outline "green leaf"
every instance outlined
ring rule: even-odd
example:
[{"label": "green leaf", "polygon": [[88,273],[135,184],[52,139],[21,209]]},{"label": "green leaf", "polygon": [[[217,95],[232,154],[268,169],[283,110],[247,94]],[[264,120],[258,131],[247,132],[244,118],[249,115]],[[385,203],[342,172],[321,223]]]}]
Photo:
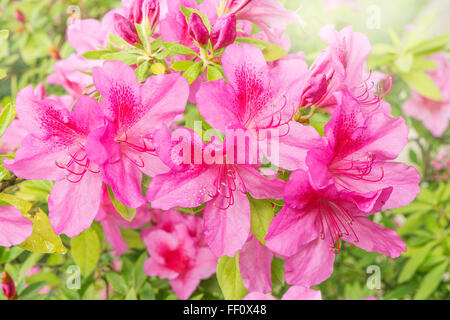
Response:
[{"label": "green leaf", "polygon": [[142,240],[138,231],[137,230],[129,229],[121,229],[120,232],[124,240],[129,248],[143,249],[145,246]]},{"label": "green leaf", "polygon": [[196,63],[195,63],[187,69],[183,76],[185,78],[188,80],[189,84],[192,84],[198,77],[202,72],[203,70],[203,64],[202,62],[198,62]]},{"label": "green leaf", "polygon": [[0,80],[1,80],[7,76],[7,74],[4,70],[0,68]]},{"label": "green leaf", "polygon": [[87,59],[96,60],[101,60],[104,55],[114,53],[108,50],[97,50],[95,51],[88,51],[84,53],[83,52],[83,57]]},{"label": "green leaf", "polygon": [[427,59],[420,57],[415,57],[412,66],[412,70],[417,71],[430,71],[436,69],[438,66],[437,62],[432,60]]},{"label": "green leaf", "polygon": [[112,45],[117,48],[122,49],[126,49],[130,47],[130,44],[125,40],[111,33],[110,33],[108,37],[108,44]]},{"label": "green leaf", "polygon": [[239,265],[239,253],[237,253],[235,257],[231,258],[227,256],[223,256],[223,257],[219,259],[217,269],[217,277],[219,285],[226,300],[241,300],[248,292],[244,286],[242,277],[241,277]]},{"label": "green leaf", "polygon": [[134,218],[136,214],[136,209],[126,207],[125,205],[116,199],[114,194],[109,185],[108,187],[108,193],[114,207],[124,219],[130,222],[133,221]]},{"label": "green leaf", "polygon": [[436,37],[433,39],[421,42],[408,49],[407,51],[415,55],[416,56],[427,56],[432,54],[444,50],[450,42],[450,35],[443,35]]},{"label": "green leaf", "polygon": [[33,233],[26,241],[19,245],[23,249],[39,253],[59,253],[61,254],[67,252],[67,250],[64,246],[59,236],[55,234],[50,224],[48,216],[40,209],[34,216],[31,220],[33,221]]},{"label": "green leaf", "polygon": [[423,300],[428,298],[438,287],[442,280],[443,276],[447,269],[448,265],[448,261],[445,262],[437,266],[430,271],[423,279],[419,287],[419,288],[414,297],[415,300]]},{"label": "green leaf", "polygon": [[45,280],[40,282],[38,282],[31,284],[21,292],[19,296],[19,300],[27,300],[31,297],[39,292],[46,284]]},{"label": "green leaf", "polygon": [[249,196],[251,213],[251,230],[254,236],[265,246],[265,239],[264,239],[267,234],[270,224],[274,216],[274,211],[270,201],[265,199],[259,200],[254,199]]},{"label": "green leaf", "polygon": [[418,249],[405,265],[400,274],[398,279],[398,283],[402,283],[407,281],[411,279],[414,274],[419,266],[421,265],[431,250],[436,244],[437,243],[432,242]]},{"label": "green leaf", "polygon": [[133,288],[131,289],[130,289],[126,295],[125,300],[137,300],[137,297],[136,292]]},{"label": "green leaf", "polygon": [[60,289],[64,296],[69,300],[80,300],[80,296],[78,292],[78,291],[70,289],[63,287],[60,288]]},{"label": "green leaf", "polygon": [[411,69],[413,64],[414,58],[415,57],[411,54],[401,55],[395,62],[395,65],[400,72],[403,73],[408,73]]},{"label": "green leaf", "polygon": [[145,62],[138,66],[135,71],[136,75],[138,78],[139,82],[143,82],[145,79],[146,74],[150,67],[150,63],[147,61],[145,61]]},{"label": "green leaf", "polygon": [[174,62],[171,66],[172,69],[178,71],[185,71],[191,66],[194,64],[194,61],[186,60],[188,61],[178,61]]},{"label": "green leaf", "polygon": [[0,193],[0,201],[5,202],[10,205],[15,207],[16,208],[20,211],[27,217],[29,217],[28,213],[32,206],[30,203],[13,195],[2,193]]},{"label": "green leaf", "polygon": [[402,74],[403,78],[407,83],[411,87],[423,96],[433,100],[440,101],[442,100],[442,96],[440,90],[429,76],[422,72],[414,71],[406,74]]},{"label": "green leaf", "polygon": [[102,60],[119,61],[121,61],[129,65],[134,65],[138,64],[138,60],[141,56],[133,52],[123,51],[121,52],[107,53],[103,55],[102,56]]},{"label": "green leaf", "polygon": [[0,43],[7,40],[9,36],[9,30],[3,29],[4,30],[0,30]]},{"label": "green leaf", "polygon": [[277,284],[284,285],[285,281],[284,272],[285,274],[285,264],[284,260],[274,257],[272,262],[271,271],[271,277],[272,283]]},{"label": "green leaf", "polygon": [[2,110],[2,111],[0,115],[0,137],[2,137],[7,129],[14,119],[16,115],[14,106],[10,103]]},{"label": "green leaf", "polygon": [[139,293],[140,300],[155,300],[155,293],[154,295],[153,289],[149,283],[145,283],[141,289]]},{"label": "green leaf", "polygon": [[179,44],[173,43],[163,43],[163,45],[167,50],[168,52],[166,56],[169,57],[177,55],[197,55],[193,50],[185,46]]},{"label": "green leaf", "polygon": [[5,180],[3,179],[8,179],[9,173],[9,171],[4,167],[3,162],[0,161],[0,181]]},{"label": "green leaf", "polygon": [[222,68],[219,66],[208,65],[207,68],[207,80],[209,81],[213,81],[225,78],[224,75]]},{"label": "green leaf", "polygon": [[118,274],[114,272],[110,271],[105,273],[106,278],[108,282],[116,292],[117,292],[124,295],[128,292],[128,288],[123,278]]},{"label": "green leaf", "polygon": [[286,50],[279,46],[263,40],[256,39],[245,37],[238,37],[237,39],[236,37],[236,42],[241,43],[245,43],[253,45],[259,47],[262,51],[264,55],[266,61],[274,61],[282,58],[288,54]]},{"label": "green leaf", "polygon": [[99,239],[96,231],[92,229],[87,229],[79,235],[71,239],[71,249],[72,255],[76,263],[80,268],[82,274],[87,277],[96,267],[100,257],[101,248]]}]

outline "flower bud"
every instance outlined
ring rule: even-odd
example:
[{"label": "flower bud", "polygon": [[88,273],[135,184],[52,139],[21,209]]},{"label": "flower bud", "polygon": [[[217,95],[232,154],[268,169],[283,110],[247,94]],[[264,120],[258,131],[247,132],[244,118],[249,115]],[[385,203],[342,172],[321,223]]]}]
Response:
[{"label": "flower bud", "polygon": [[143,11],[143,15],[147,17],[149,22],[150,28],[153,29],[157,24],[159,20],[160,14],[160,7],[159,0],[144,0],[142,9]]},{"label": "flower bud", "polygon": [[308,81],[308,83],[302,94],[300,106],[305,107],[309,107],[313,105],[318,103],[323,97],[327,93],[328,83],[326,76],[322,74],[323,75],[312,76]]},{"label": "flower bud", "polygon": [[234,42],[236,38],[236,16],[233,14],[228,14],[218,19],[212,28],[211,35],[211,41],[214,50],[224,48]]},{"label": "flower bud", "polygon": [[21,23],[25,23],[26,21],[25,15],[23,13],[20,9],[16,7],[15,9],[14,7],[14,15],[16,20]]},{"label": "flower bud", "polygon": [[140,42],[140,41],[135,25],[132,23],[127,19],[121,15],[119,14],[114,14],[114,28],[116,33],[122,38],[129,43],[133,45],[136,43]]},{"label": "flower bud", "polygon": [[10,276],[5,270],[3,273],[1,280],[2,291],[8,300],[17,300],[17,293],[15,287],[15,285],[13,280]]},{"label": "flower bud", "polygon": [[131,5],[131,6],[129,10],[129,16],[128,14],[129,20],[130,20],[137,24],[138,24],[142,23],[143,17],[142,7],[144,0],[134,0]]},{"label": "flower bud", "polygon": [[202,46],[206,44],[208,42],[209,38],[209,32],[207,28],[204,24],[203,21],[200,16],[196,13],[192,13],[192,14],[189,20],[188,32],[190,36]]}]

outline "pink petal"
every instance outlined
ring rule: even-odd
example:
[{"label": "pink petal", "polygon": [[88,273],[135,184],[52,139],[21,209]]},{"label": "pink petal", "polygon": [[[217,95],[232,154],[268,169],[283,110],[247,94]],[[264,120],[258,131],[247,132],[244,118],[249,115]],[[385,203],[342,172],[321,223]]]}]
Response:
[{"label": "pink petal", "polygon": [[285,183],[283,180],[275,178],[267,178],[262,175],[259,171],[254,168],[250,166],[239,166],[238,169],[239,174],[243,181],[247,190],[253,198],[258,199],[282,199],[284,191]]},{"label": "pink petal", "polygon": [[224,133],[229,128],[234,128],[241,127],[240,122],[234,112],[233,108],[232,108],[235,102],[235,93],[232,87],[222,79],[215,81],[202,83],[196,97],[198,110],[207,123],[216,129]]},{"label": "pink petal", "polygon": [[151,203],[152,207],[155,208],[166,210],[179,206],[179,207],[192,208],[197,207],[212,199],[205,190],[211,190],[212,188],[215,176],[213,170],[202,170],[201,168],[196,170],[183,172],[172,172],[157,176],[151,180],[148,190],[147,198]]},{"label": "pink petal", "polygon": [[250,232],[250,205],[247,196],[238,191],[234,192],[234,204],[225,210],[218,208],[220,205],[215,205],[215,199],[208,202],[204,210],[204,230],[205,238],[212,252],[218,257],[225,255],[232,257],[242,248],[248,237]]},{"label": "pink petal", "polygon": [[25,218],[21,212],[14,207],[6,206],[0,206],[0,246],[7,247],[17,245],[25,241],[29,237],[31,236],[33,229],[33,223],[29,219]]},{"label": "pink petal", "polygon": [[330,249],[329,242],[318,238],[317,239],[306,244],[300,247],[297,253],[293,256],[286,258],[285,273],[286,283],[294,285],[301,285],[307,287],[311,287],[320,283],[327,279],[332,274],[335,255]]},{"label": "pink petal", "polygon": [[358,239],[352,237],[348,237],[344,235],[342,239],[355,245],[368,252],[377,252],[388,255],[392,258],[398,258],[402,252],[406,252],[406,245],[399,237],[396,231],[394,230],[382,227],[368,219],[363,217],[355,217],[354,223],[352,225]]},{"label": "pink petal", "polygon": [[257,292],[268,293],[272,291],[271,268],[273,258],[273,254],[259,242],[259,240],[252,236],[252,239],[247,242],[241,250],[239,256],[239,263],[241,275],[243,279],[244,285],[249,292]]},{"label": "pink petal", "polygon": [[20,178],[32,180],[58,180],[63,179],[66,173],[65,171],[57,167],[55,163],[64,163],[64,160],[68,158],[67,151],[62,148],[57,148],[44,142],[32,135],[28,135],[22,142],[21,146],[15,154],[15,159],[3,159],[3,163],[7,169],[13,172]]},{"label": "pink petal", "polygon": [[292,256],[298,251],[299,247],[312,241],[318,237],[319,233],[317,222],[317,212],[306,212],[302,214],[300,211],[284,206],[280,212],[275,216],[270,225],[268,233],[266,237],[266,244],[269,249],[283,256]]},{"label": "pink petal", "polygon": [[307,152],[311,149],[318,147],[324,143],[322,138],[314,128],[310,126],[304,126],[297,122],[291,121],[289,124],[289,130],[288,134],[280,137],[279,142],[279,151],[276,157],[271,155],[270,159],[274,164],[284,169],[293,171],[301,168],[305,168],[305,160]]},{"label": "pink petal", "polygon": [[258,292],[252,292],[248,294],[241,300],[276,300],[276,298],[269,294],[265,294]]},{"label": "pink petal", "polygon": [[66,180],[57,181],[53,187],[49,197],[48,206],[49,204],[49,217],[50,223],[56,234],[65,234],[70,237],[76,236],[91,226],[100,207],[103,193],[103,184],[100,175],[87,172],[84,176],[81,181],[77,183],[73,183]]},{"label": "pink petal", "polygon": [[291,286],[293,287],[289,288],[287,292],[283,295],[282,300],[322,300],[322,296],[320,291],[316,290],[314,290],[301,286]]}]

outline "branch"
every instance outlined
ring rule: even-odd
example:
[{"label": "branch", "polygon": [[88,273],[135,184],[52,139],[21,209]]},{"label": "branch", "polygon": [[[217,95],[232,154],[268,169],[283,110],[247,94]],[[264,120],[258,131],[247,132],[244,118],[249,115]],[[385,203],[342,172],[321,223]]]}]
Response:
[{"label": "branch", "polygon": [[24,181],[24,180],[17,177],[16,175],[12,174],[11,175],[10,179],[6,180],[0,182],[0,193],[7,189],[8,188],[18,184]]}]

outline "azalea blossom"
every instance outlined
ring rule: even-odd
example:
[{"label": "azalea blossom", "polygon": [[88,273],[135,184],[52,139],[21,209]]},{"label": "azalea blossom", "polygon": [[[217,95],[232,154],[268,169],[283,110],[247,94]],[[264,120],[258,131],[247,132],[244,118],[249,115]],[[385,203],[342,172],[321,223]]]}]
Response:
[{"label": "azalea blossom", "polygon": [[406,251],[406,246],[394,230],[381,227],[367,218],[367,216],[379,211],[383,203],[389,196],[389,190],[383,191],[383,195],[378,198],[374,197],[365,200],[373,204],[363,210],[355,202],[355,194],[344,191],[338,192],[334,184],[322,189],[316,189],[311,185],[308,172],[300,169],[292,173],[285,189],[285,196],[286,204],[271,222],[266,239],[266,243],[269,249],[285,258],[285,277],[288,284],[310,287],[318,284],[327,279],[332,273],[335,256],[341,250],[341,240],[351,243],[369,252],[378,252],[394,258]]},{"label": "azalea blossom", "polygon": [[159,223],[155,227],[151,227],[142,231],[142,237],[149,253],[151,257],[144,263],[144,269],[147,275],[168,279],[171,286],[179,299],[188,299],[199,284],[200,280],[209,278],[216,271],[217,259],[211,252],[208,247],[199,242],[197,230],[201,230],[201,218],[194,216],[186,222],[176,211],[170,211],[164,214],[164,217],[169,216],[169,219],[165,218]]},{"label": "azalea blossom", "polygon": [[[291,286],[286,292],[280,300],[322,300],[322,296],[320,291],[310,289],[305,287],[299,286]],[[276,298],[269,294],[265,294],[257,292],[252,292],[242,299],[244,300],[276,300]]]},{"label": "azalea blossom", "polygon": [[390,189],[390,198],[383,203],[383,209],[392,209],[407,205],[416,197],[420,190],[418,185],[421,179],[416,169],[399,162],[394,162],[408,142],[408,129],[403,118],[394,119],[382,112],[377,112],[367,115],[364,111],[364,107],[347,92],[335,93],[337,106],[331,118],[325,127],[326,138],[309,150],[306,159],[306,166],[312,185],[317,189],[323,189],[331,184],[335,185],[338,191],[346,191],[364,195],[363,200],[370,194],[382,196],[383,190]]},{"label": "azalea blossom", "polygon": [[100,205],[102,194],[102,178],[97,167],[87,156],[85,150],[86,141],[91,130],[104,124],[103,116],[99,113],[100,109],[96,100],[85,96],[80,97],[72,112],[58,101],[49,98],[37,99],[32,86],[28,86],[19,92],[16,102],[16,110],[22,127],[28,131],[28,135],[24,138],[14,160],[8,159],[3,159],[4,166],[21,178],[31,180],[49,180],[56,181],[49,198],[49,216],[50,222],[56,234],[64,233],[72,237],[89,227],[94,219]]},{"label": "azalea blossom", "polygon": [[[4,154],[9,153],[18,148],[21,142],[25,137],[28,133],[26,129],[22,127],[21,123],[17,116],[6,130],[4,134],[0,139],[0,154]],[[41,83],[36,86],[33,93],[32,92],[33,99],[39,100],[43,100],[47,98],[58,101],[62,105],[66,107],[69,111],[71,109],[75,101],[70,95],[58,96],[54,95],[46,96],[46,91],[44,85]]]},{"label": "azalea blossom", "polygon": [[436,137],[439,137],[443,135],[447,129],[450,121],[450,84],[448,80],[450,73],[450,67],[448,58],[442,54],[438,54],[431,57],[431,59],[437,63],[437,67],[435,70],[428,72],[429,75],[440,90],[442,95],[442,101],[436,101],[422,96],[413,90],[411,99],[405,102],[403,106],[403,110],[406,115],[413,117],[423,122],[424,126]]},{"label": "azalea blossom", "polygon": [[147,196],[153,207],[165,210],[176,207],[194,208],[206,203],[203,213],[205,238],[209,246],[215,255],[219,257],[225,255],[233,257],[243,246],[250,234],[250,204],[246,192],[256,199],[281,198],[284,182],[278,179],[269,179],[260,174],[254,166],[236,162],[237,156],[226,143],[222,144],[218,139],[212,139],[212,143],[204,144],[200,137],[190,129],[179,129],[172,133],[167,127],[155,132],[154,140],[161,159],[171,170],[167,173],[156,176],[150,183]]},{"label": "azalea blossom", "polygon": [[33,223],[28,219],[17,209],[13,207],[9,206],[0,206],[0,246],[4,247],[8,247],[21,244],[23,242],[29,237],[31,236],[33,229]]},{"label": "azalea blossom", "polygon": [[[304,22],[296,12],[285,9],[280,1],[270,0],[210,0],[216,5],[219,16],[227,14],[234,14],[238,20],[251,22],[258,26],[268,41],[277,44],[281,44],[286,40],[282,35],[288,25],[293,23],[297,23],[304,26]],[[289,43],[286,49],[288,50],[290,45]]]},{"label": "azalea blossom", "polygon": [[[291,120],[298,107],[299,93],[305,84],[298,77],[303,73],[306,77],[307,71],[307,66],[305,62],[299,59],[287,59],[279,62],[277,66],[273,68],[268,67],[261,51],[256,47],[246,44],[229,46],[223,55],[222,60],[223,69],[228,82],[223,79],[202,84],[197,95],[198,109],[205,121],[215,129],[223,133],[230,129],[234,131],[241,130],[250,134],[254,147],[262,152],[275,164],[287,169],[296,169],[296,163],[303,160],[307,154],[301,151],[317,143],[320,137],[314,128],[304,126]],[[300,143],[298,137],[303,137]],[[257,154],[259,160],[261,155]]]},{"label": "azalea blossom", "polygon": [[[387,114],[390,114],[390,105],[381,99],[390,89],[392,85],[392,78],[383,79],[382,75],[378,73],[367,73],[365,69],[366,65],[366,60],[372,49],[369,40],[364,34],[352,31],[352,27],[347,27],[340,31],[336,31],[334,25],[326,25],[320,30],[319,35],[330,46],[326,50],[322,51],[316,59],[310,68],[310,73],[308,81],[308,85],[303,93],[301,102],[311,101],[319,107],[326,108],[331,112],[336,106],[336,101],[334,97],[334,93],[340,91],[347,91],[365,107],[364,110],[368,113],[378,110],[381,110]],[[307,103],[302,105],[308,107],[312,103]]]},{"label": "azalea blossom", "polygon": [[171,124],[175,117],[183,113],[185,108],[189,91],[187,81],[177,74],[163,75],[150,77],[144,84],[140,84],[132,68],[122,62],[105,62],[102,68],[93,68],[93,78],[95,87],[100,93],[102,97],[100,106],[107,121],[106,126],[98,128],[91,133],[86,148],[88,156],[99,165],[105,182],[110,186],[118,200],[129,207],[138,208],[146,202],[141,190],[142,173],[152,177],[157,174],[167,172],[168,168],[159,160],[152,145],[152,133],[161,126]]}]

